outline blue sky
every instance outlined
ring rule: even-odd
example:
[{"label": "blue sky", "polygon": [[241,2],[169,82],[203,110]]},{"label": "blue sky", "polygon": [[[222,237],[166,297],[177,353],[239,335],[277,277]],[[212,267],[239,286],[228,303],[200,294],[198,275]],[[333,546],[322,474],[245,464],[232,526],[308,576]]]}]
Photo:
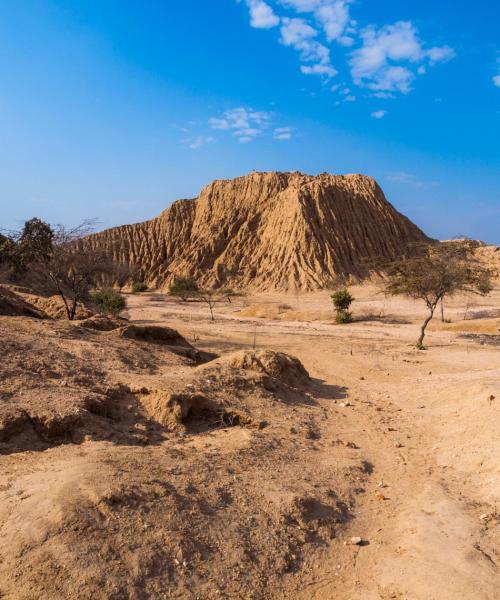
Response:
[{"label": "blue sky", "polygon": [[182,0],[150,0],[146,2],[119,0],[1,0],[0,9],[0,227],[13,228],[35,214],[51,222],[76,223],[83,218],[98,218],[102,227],[154,217],[175,199],[195,196],[204,185],[216,178],[229,178],[255,170],[299,170],[309,173],[363,173],[376,177],[391,202],[432,236],[444,238],[462,234],[500,244],[500,4],[489,0],[471,2],[446,0],[403,3],[392,0]]}]

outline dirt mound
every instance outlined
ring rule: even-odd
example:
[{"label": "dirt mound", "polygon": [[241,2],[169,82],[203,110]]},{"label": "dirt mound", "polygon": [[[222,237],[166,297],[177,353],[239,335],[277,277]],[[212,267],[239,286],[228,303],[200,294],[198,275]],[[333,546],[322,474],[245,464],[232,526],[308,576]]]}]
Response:
[{"label": "dirt mound", "polygon": [[94,315],[94,316],[83,319],[78,323],[79,326],[88,329],[99,331],[112,331],[124,326],[127,321],[124,319],[114,318],[104,315]]},{"label": "dirt mound", "polygon": [[237,369],[249,370],[268,375],[292,387],[300,387],[305,385],[311,381],[308,373],[300,361],[296,358],[280,352],[265,350],[254,351],[248,350],[243,350],[217,360],[218,364],[224,364]]},{"label": "dirt mound", "polygon": [[[303,478],[304,461],[311,463],[318,453],[317,440],[304,432],[327,415],[308,396],[281,383],[277,393],[264,383],[275,376],[289,383],[291,375],[308,377],[299,361],[278,353],[266,352],[233,355],[200,368],[194,362],[171,351],[172,342],[184,349],[187,343],[175,330],[138,327],[108,332],[55,320],[39,321],[6,317],[0,321],[4,360],[0,361],[0,529],[4,543],[0,547],[0,593],[1,597],[91,599],[149,597],[174,597],[192,599],[292,597],[301,574],[331,539],[340,534],[355,511],[355,500],[350,489],[364,478],[358,457],[316,465],[312,477]],[[296,432],[292,443],[283,443],[292,425]],[[144,343],[150,334],[163,343]]]},{"label": "dirt mound", "polygon": [[191,344],[174,329],[167,327],[153,326],[127,325],[119,329],[119,336],[126,338],[136,340],[169,345],[170,346],[179,346],[188,348],[192,348]]},{"label": "dirt mound", "polygon": [[30,304],[17,294],[4,287],[0,287],[0,315],[9,316],[27,316],[41,319],[43,318],[47,318],[47,314]]},{"label": "dirt mound", "polygon": [[[51,317],[57,319],[66,319],[67,316],[64,303],[61,297],[57,295],[47,296],[49,297],[32,294],[23,294],[24,299]],[[79,303],[75,317],[76,320],[86,319],[94,315],[93,310]]]},{"label": "dirt mound", "polygon": [[196,349],[182,336],[174,329],[167,327],[153,326],[127,325],[112,332],[122,338],[162,345],[171,351],[180,355],[188,357],[199,362],[205,361],[205,354],[200,352]]},{"label": "dirt mound", "polygon": [[374,179],[360,175],[339,176],[324,174],[314,177],[297,173],[255,173],[229,181],[215,181],[203,190],[197,199],[177,201],[157,218],[143,223],[114,228],[87,238],[82,245],[102,248],[120,262],[140,264],[148,286],[163,288],[175,277],[191,276],[204,285],[250,287],[261,289],[315,289],[328,286],[337,274],[363,276],[368,273],[367,261],[377,258],[396,258],[410,242],[420,242],[429,240],[417,227],[393,208]]}]

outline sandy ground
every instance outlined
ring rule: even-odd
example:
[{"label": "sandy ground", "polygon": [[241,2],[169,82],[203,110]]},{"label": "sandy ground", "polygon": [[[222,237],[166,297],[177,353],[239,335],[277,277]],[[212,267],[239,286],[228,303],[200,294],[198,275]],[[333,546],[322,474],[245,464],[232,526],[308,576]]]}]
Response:
[{"label": "sandy ground", "polygon": [[[500,288],[487,298],[456,298],[445,306],[446,324],[436,320],[429,329],[424,352],[413,347],[424,311],[417,302],[383,297],[373,285],[353,287],[355,323],[339,326],[333,322],[329,294],[249,294],[215,306],[215,322],[204,304],[179,302],[158,292],[127,296],[127,316],[137,325],[175,327],[196,349],[222,357],[202,366],[180,348],[125,337],[113,331],[91,331],[59,321],[40,321],[23,317],[1,317],[0,418],[0,597],[12,600],[71,600],[169,598],[193,600],[472,600],[498,600],[500,590]],[[267,349],[297,356],[313,378],[303,387],[227,366],[224,362],[235,351]],[[163,410],[175,393],[205,396],[227,411],[217,428],[200,416],[183,429],[171,427],[172,412]]]},{"label": "sandy ground", "polygon": [[[371,476],[357,497],[358,504],[350,534],[367,540],[365,545],[344,547],[336,543],[326,548],[301,575],[300,584],[291,597],[309,599],[493,600],[500,597],[500,353],[499,338],[487,338],[497,343],[484,343],[484,339],[461,337],[463,333],[500,334],[500,289],[487,298],[457,298],[445,305],[445,316],[451,323],[433,322],[426,337],[427,350],[418,352],[413,345],[424,309],[418,302],[384,297],[373,285],[354,288],[353,313],[360,320],[344,327],[333,324],[328,293],[288,295],[250,295],[216,306],[216,321],[209,321],[207,306],[178,302],[156,293],[129,297],[129,318],[147,323],[169,324],[200,348],[221,353],[240,348],[270,348],[296,355],[315,378],[345,390],[345,399],[336,400],[336,418],[322,422],[322,438],[348,437],[369,459]],[[318,460],[328,460],[328,452],[322,452]],[[330,410],[332,400],[323,400],[325,408]],[[317,465],[312,461],[309,467],[313,472]]]}]

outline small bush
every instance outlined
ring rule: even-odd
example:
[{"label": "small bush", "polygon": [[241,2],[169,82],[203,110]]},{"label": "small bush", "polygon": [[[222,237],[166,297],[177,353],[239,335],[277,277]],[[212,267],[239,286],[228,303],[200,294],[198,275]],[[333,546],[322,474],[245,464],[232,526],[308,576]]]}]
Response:
[{"label": "small bush", "polygon": [[348,290],[344,288],[344,289],[339,290],[333,294],[331,296],[336,311],[347,311],[354,300],[354,297],[350,294]]},{"label": "small bush", "polygon": [[335,318],[337,324],[343,324],[352,322],[352,315],[348,310],[354,298],[345,287],[342,289],[337,291],[333,294],[331,296],[336,314]]},{"label": "small bush", "polygon": [[108,288],[96,291],[91,294],[91,300],[103,313],[117,316],[126,306],[126,301],[124,297],[115,290],[111,288]]},{"label": "small bush", "polygon": [[144,282],[134,282],[132,286],[132,293],[136,294],[137,293],[141,293],[147,291],[148,287]]},{"label": "small bush", "polygon": [[200,290],[196,282],[193,278],[176,278],[169,287],[169,295],[180,297],[183,301],[187,301],[191,296],[193,296]]},{"label": "small bush", "polygon": [[336,323],[341,324],[351,323],[352,321],[352,315],[349,311],[341,309],[336,311],[336,315],[335,317]]}]

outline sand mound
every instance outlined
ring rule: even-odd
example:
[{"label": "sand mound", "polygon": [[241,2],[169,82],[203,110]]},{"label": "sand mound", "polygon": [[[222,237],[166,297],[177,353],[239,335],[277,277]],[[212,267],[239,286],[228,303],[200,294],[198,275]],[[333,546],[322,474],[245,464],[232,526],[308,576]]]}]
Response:
[{"label": "sand mound", "polygon": [[81,321],[77,324],[81,327],[92,330],[101,331],[112,331],[124,326],[125,321],[124,319],[112,318],[105,315],[95,315],[85,319],[79,320]]},{"label": "sand mound", "polygon": [[[57,319],[66,319],[67,315],[63,301],[61,297],[57,295],[46,297],[33,294],[23,294],[24,299],[51,317]],[[90,318],[94,313],[89,308],[81,304],[77,308],[75,319],[78,320]]]},{"label": "sand mound", "polygon": [[47,318],[47,314],[46,314],[29,303],[20,296],[4,287],[0,287],[0,315],[9,316],[27,316],[41,319],[42,318]]},{"label": "sand mound", "polygon": [[112,332],[123,338],[160,345],[179,355],[185,356],[200,362],[204,361],[204,354],[195,349],[189,342],[174,329],[168,327],[152,326],[127,325]]},{"label": "sand mound", "polygon": [[192,348],[192,346],[174,329],[168,327],[152,326],[127,325],[119,329],[119,336],[126,338],[136,340],[169,345],[170,346],[180,346],[188,348]]},{"label": "sand mound", "polygon": [[264,350],[255,351],[247,350],[243,350],[217,360],[217,363],[229,366],[238,369],[249,370],[267,375],[276,379],[292,387],[298,387],[306,385],[310,380],[309,374],[298,359],[292,356],[279,352]]},{"label": "sand mound", "polygon": [[214,286],[252,287],[259,289],[315,289],[328,286],[337,274],[360,276],[367,275],[367,262],[376,258],[396,258],[410,242],[420,242],[429,240],[417,227],[393,208],[373,179],[360,175],[337,176],[326,174],[313,177],[297,173],[255,173],[229,181],[215,181],[202,191],[198,199],[177,201],[157,218],[140,224],[114,228],[87,238],[82,245],[103,249],[119,262],[139,264],[150,287],[164,287],[176,276],[191,276],[203,284]]}]

